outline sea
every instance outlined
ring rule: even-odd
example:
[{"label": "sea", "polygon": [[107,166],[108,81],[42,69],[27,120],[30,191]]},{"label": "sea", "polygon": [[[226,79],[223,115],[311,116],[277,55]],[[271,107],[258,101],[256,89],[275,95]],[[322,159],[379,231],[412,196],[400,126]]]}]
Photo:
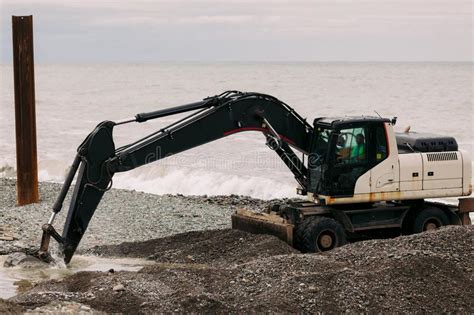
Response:
[{"label": "sea", "polygon": [[[62,182],[75,154],[77,147],[99,122],[106,120],[116,121],[133,117],[137,114],[189,103],[230,90],[259,92],[273,95],[291,106],[311,123],[315,117],[355,115],[379,115],[390,118],[397,117],[396,131],[402,131],[409,126],[414,131],[454,136],[462,150],[473,156],[473,63],[333,63],[310,62],[284,63],[257,62],[251,63],[167,63],[148,64],[117,63],[97,64],[36,64],[35,73],[39,176],[40,181]],[[266,199],[296,196],[296,180],[274,152],[267,147],[263,135],[255,131],[232,135],[125,173],[115,174],[114,187],[160,194],[210,195],[237,194]],[[1,64],[0,69],[0,177],[15,177],[15,133],[13,69],[11,64]],[[118,126],[113,130],[117,147],[134,141],[158,130],[180,117],[163,117],[144,123],[135,123]]]}]

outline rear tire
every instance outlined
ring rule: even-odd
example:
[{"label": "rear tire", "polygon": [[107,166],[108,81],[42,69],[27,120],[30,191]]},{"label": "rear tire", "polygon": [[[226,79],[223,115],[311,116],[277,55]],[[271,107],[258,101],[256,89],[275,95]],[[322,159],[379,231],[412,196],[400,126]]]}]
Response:
[{"label": "rear tire", "polygon": [[345,232],[343,226],[334,219],[326,217],[310,217],[307,218],[297,226],[295,233],[295,247],[304,253],[310,253],[327,251],[343,245],[347,243]]},{"label": "rear tire", "polygon": [[444,211],[438,208],[434,207],[431,207],[424,209],[416,215],[413,221],[412,229],[412,233],[420,233],[426,231],[434,230],[442,226],[449,225],[450,222],[448,217]]}]

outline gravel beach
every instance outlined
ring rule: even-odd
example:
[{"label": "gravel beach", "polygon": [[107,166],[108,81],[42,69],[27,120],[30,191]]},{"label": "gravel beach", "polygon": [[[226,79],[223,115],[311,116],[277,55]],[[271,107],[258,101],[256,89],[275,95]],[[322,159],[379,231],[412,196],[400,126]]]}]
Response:
[{"label": "gravel beach", "polygon": [[[257,211],[262,210],[273,203],[281,202],[285,200],[270,200],[266,201],[238,195],[208,197],[204,196],[158,195],[129,190],[111,189],[104,196],[92,219],[78,250],[80,252],[97,245],[114,244],[125,242],[142,241],[171,235],[188,231],[229,228],[231,224],[230,216],[237,208],[242,207]],[[45,182],[39,184],[41,202],[23,207],[16,206],[16,181],[12,179],[0,178],[0,226],[6,226],[9,232],[15,237],[14,241],[0,241],[0,255],[33,247],[38,247],[42,232],[41,227],[49,218],[53,204],[61,188],[62,184]],[[62,210],[54,224],[58,231],[62,231],[69,204],[70,193],[64,203]]]},{"label": "gravel beach", "polygon": [[[8,300],[0,300],[0,312],[9,312],[132,313],[172,312],[217,313],[265,312],[380,313],[470,313],[474,308],[474,226],[449,226],[431,232],[382,240],[370,240],[349,244],[321,254],[302,254],[275,237],[267,235],[255,235],[230,229],[230,216],[239,206],[259,211],[276,201],[265,201],[239,196],[208,197],[204,196],[154,195],[133,191],[113,189],[106,194],[93,219],[80,247],[82,254],[120,258],[143,258],[150,262],[138,271],[84,271],[62,278],[32,283],[24,290]],[[15,180],[0,179],[0,224],[8,227],[17,240],[0,242],[1,255],[38,245],[41,233],[40,226],[49,217],[51,206],[60,189],[60,184],[40,183],[41,203],[24,207],[15,207]],[[55,225],[61,229],[65,212]]]},{"label": "gravel beach", "polygon": [[322,254],[301,254],[273,236],[249,234],[231,229],[190,232],[144,242],[105,246],[95,249],[103,254],[116,256],[147,257],[156,263],[144,267],[137,272],[120,271],[98,272],[81,272],[60,280],[52,280],[34,285],[31,289],[8,300],[14,305],[31,309],[47,307],[52,309],[51,303],[68,303],[72,301],[99,311],[133,313],[167,312],[189,313],[293,312],[353,313],[468,313],[474,309],[474,227],[453,226],[442,228],[438,231],[386,240],[372,240],[344,246]]}]

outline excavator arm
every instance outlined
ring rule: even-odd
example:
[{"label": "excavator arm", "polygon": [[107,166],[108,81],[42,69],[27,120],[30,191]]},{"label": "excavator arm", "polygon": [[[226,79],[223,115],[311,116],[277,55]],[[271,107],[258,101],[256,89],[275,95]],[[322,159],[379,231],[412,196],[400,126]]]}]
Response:
[{"label": "excavator arm", "polygon": [[[307,187],[307,170],[302,160],[295,153],[293,149],[308,155],[312,131],[312,127],[288,105],[271,96],[257,93],[244,93],[236,91],[228,91],[219,95],[207,98],[198,102],[148,113],[137,114],[133,119],[118,122],[104,121],[93,130],[79,147],[74,161],[53,209],[50,220],[43,227],[43,237],[39,253],[39,257],[46,261],[51,259],[48,253],[50,236],[60,243],[65,262],[69,263],[81,240],[96,209],[105,192],[111,187],[114,173],[127,171],[224,137],[244,131],[261,131],[266,137],[268,146],[275,151],[292,172],[304,192]],[[116,148],[113,139],[113,128],[128,123],[136,122],[140,123],[166,116],[190,112],[191,114],[154,133],[131,144]],[[77,178],[73,192],[62,236],[52,227],[56,215],[60,210],[76,174]]]}]

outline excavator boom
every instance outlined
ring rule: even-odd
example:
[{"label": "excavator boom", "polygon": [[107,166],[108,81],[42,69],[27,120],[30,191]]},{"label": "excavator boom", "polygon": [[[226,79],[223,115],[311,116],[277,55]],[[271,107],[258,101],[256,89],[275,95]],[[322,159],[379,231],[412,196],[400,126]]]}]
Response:
[{"label": "excavator boom", "polygon": [[[148,113],[137,114],[134,118],[120,122],[104,121],[95,128],[78,148],[75,159],[56,202],[53,207],[53,213],[48,223],[43,226],[43,235],[39,256],[44,260],[49,260],[48,249],[50,236],[60,243],[66,264],[70,262],[104,193],[111,187],[114,173],[127,171],[224,137],[244,131],[258,131],[265,135],[269,147],[274,150],[293,173],[303,192],[307,189],[307,170],[303,162],[296,154],[293,149],[305,154],[309,153],[312,131],[312,127],[288,105],[271,96],[257,93],[246,93],[235,91],[228,91],[221,94],[193,103]],[[150,120],[191,111],[191,114],[152,134],[120,148],[116,148],[113,139],[113,128],[128,123],[136,122],[140,123]],[[77,178],[73,192],[65,225],[61,237],[52,226],[56,215],[60,210],[76,174]]]}]

